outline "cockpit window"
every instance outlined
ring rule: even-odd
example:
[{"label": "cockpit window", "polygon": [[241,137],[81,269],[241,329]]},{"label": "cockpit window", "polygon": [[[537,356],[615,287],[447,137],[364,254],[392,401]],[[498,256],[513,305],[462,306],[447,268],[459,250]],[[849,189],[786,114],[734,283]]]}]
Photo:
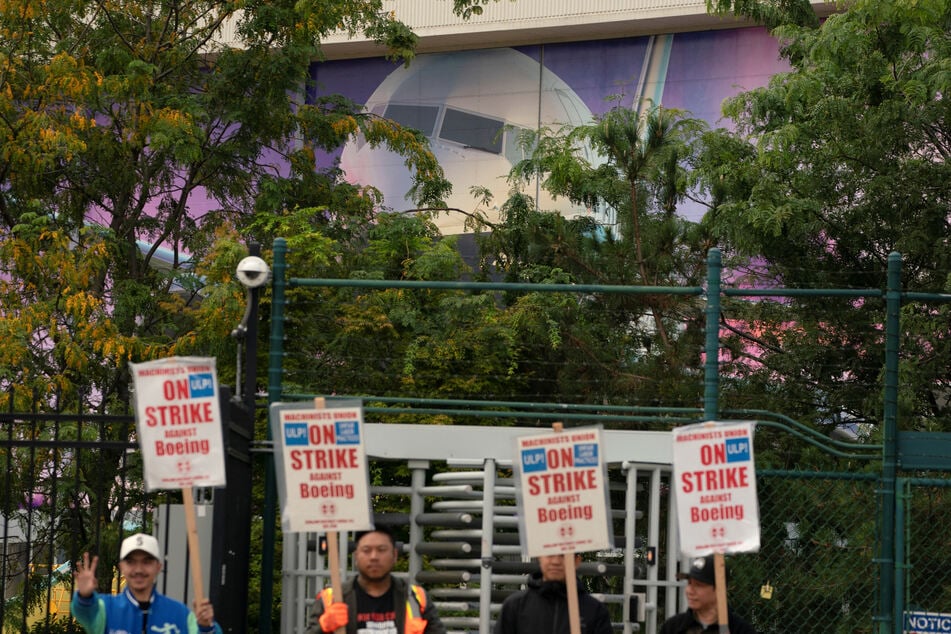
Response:
[{"label": "cockpit window", "polygon": [[447,107],[445,111],[439,137],[442,139],[459,143],[466,147],[473,148],[496,154],[502,154],[504,122],[497,120]]},{"label": "cockpit window", "polygon": [[385,117],[395,121],[402,126],[418,130],[428,137],[432,136],[435,128],[435,124],[439,111],[439,106],[388,104],[385,113]]},{"label": "cockpit window", "polygon": [[509,124],[507,128],[504,145],[504,157],[513,165],[526,158],[525,150],[521,146],[519,136],[527,130],[525,128]]}]

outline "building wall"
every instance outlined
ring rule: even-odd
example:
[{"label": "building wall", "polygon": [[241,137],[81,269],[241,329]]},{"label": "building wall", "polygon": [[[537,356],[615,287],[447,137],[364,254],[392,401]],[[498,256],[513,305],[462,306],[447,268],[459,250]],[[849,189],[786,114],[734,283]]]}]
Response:
[{"label": "building wall", "polygon": [[[383,7],[398,19],[411,26],[420,38],[419,52],[428,52],[601,39],[750,26],[745,21],[731,16],[712,16],[706,12],[706,0],[496,0],[482,6],[483,13],[464,20],[452,13],[452,0],[383,0]],[[329,59],[379,55],[379,51],[364,39],[351,39],[342,33],[323,40],[324,50]],[[826,15],[834,9],[833,3],[812,2],[818,14]]]},{"label": "building wall", "polygon": [[[314,63],[312,69],[316,95],[340,93],[374,111],[426,132],[454,190],[447,204],[457,210],[440,215],[438,222],[444,233],[460,233],[467,214],[481,209],[493,221],[510,188],[504,177],[520,154],[512,145],[518,129],[586,124],[615,105],[641,109],[647,101],[670,108],[679,108],[713,126],[731,127],[721,114],[723,99],[765,85],[773,75],[788,68],[780,58],[778,42],[761,27],[734,28],[505,47],[482,47],[468,50],[421,54],[407,67],[389,62],[380,57],[361,57]],[[398,157],[355,141],[338,153],[321,158],[324,166],[339,160],[351,181],[374,185],[384,193],[386,206],[400,212],[415,208],[406,197],[411,178]],[[537,198],[540,208],[556,210],[568,215],[591,214],[610,224],[610,211],[578,208],[563,200],[554,200],[532,183],[522,191]],[[469,192],[474,184],[492,189],[495,205],[481,207]],[[696,220],[703,208],[684,205],[681,213]],[[583,148],[592,163],[604,160]]]}]

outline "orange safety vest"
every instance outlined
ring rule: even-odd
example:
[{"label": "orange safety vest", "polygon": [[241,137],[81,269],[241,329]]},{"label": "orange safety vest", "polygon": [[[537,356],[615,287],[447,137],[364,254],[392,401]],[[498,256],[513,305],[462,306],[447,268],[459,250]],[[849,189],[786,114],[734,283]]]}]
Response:
[{"label": "orange safety vest", "polygon": [[[427,620],[422,617],[426,607],[426,594],[422,587],[415,584],[411,584],[406,603],[406,617],[404,627],[404,634],[423,634],[428,624]],[[323,602],[325,610],[333,602],[332,597],[332,588],[329,587],[322,590],[319,595]],[[411,596],[416,601],[410,601]]]}]

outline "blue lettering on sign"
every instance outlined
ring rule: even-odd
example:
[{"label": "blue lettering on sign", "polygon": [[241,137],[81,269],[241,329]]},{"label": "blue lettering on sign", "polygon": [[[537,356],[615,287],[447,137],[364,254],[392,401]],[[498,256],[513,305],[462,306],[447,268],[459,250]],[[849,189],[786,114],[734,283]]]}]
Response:
[{"label": "blue lettering on sign", "polygon": [[586,444],[577,444],[574,448],[574,466],[598,466],[598,445],[594,443],[588,443]]},{"label": "blue lettering on sign", "polygon": [[904,612],[904,630],[905,634],[921,634],[944,633],[951,633],[951,614],[922,612]]},{"label": "blue lettering on sign", "polygon": [[284,428],[285,445],[308,445],[308,423],[287,423]]},{"label": "blue lettering on sign", "polygon": [[352,445],[360,443],[359,421],[356,420],[352,421],[335,421],[335,431],[336,441],[338,445]]},{"label": "blue lettering on sign", "polygon": [[212,373],[189,374],[189,390],[191,398],[210,397],[214,396],[214,382]]},{"label": "blue lettering on sign", "polygon": [[750,461],[750,442],[748,438],[725,439],[726,459],[728,463],[733,462]]},{"label": "blue lettering on sign", "polygon": [[535,472],[547,470],[547,464],[545,451],[542,447],[535,449],[531,449],[523,450],[521,458],[522,462],[522,468],[524,472]]}]

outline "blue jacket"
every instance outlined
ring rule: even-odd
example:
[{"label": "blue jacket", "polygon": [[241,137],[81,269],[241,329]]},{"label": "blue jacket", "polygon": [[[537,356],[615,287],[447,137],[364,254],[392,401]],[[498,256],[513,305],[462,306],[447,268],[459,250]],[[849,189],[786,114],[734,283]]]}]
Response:
[{"label": "blue jacket", "polygon": [[89,634],[199,634],[200,632],[222,634],[220,626],[215,622],[212,629],[204,630],[200,628],[193,612],[181,602],[162,595],[153,589],[151,602],[146,622],[143,624],[143,612],[138,602],[128,588],[117,595],[106,595],[95,593],[90,597],[84,598],[74,591],[71,603],[71,612],[74,617]]}]

